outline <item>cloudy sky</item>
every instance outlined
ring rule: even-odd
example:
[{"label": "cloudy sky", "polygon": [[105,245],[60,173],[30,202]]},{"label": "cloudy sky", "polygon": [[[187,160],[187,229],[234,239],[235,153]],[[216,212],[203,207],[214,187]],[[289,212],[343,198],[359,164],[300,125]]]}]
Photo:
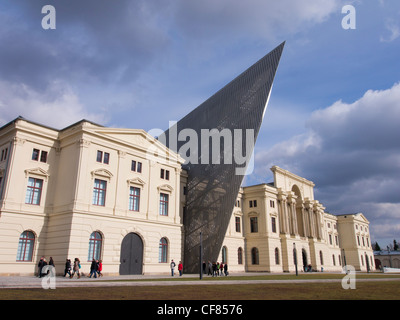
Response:
[{"label": "cloudy sky", "polygon": [[[273,181],[269,167],[277,165],[316,183],[315,196],[331,213],[338,214],[361,212],[370,220],[372,240],[384,247],[394,239],[400,240],[400,2],[396,0],[245,0],[194,1],[190,0],[84,0],[0,0],[0,126],[20,116],[60,129],[84,118],[106,126],[166,130],[170,121],[178,120],[283,41],[286,45],[277,74],[271,98],[256,146],[254,173],[244,183],[251,184]],[[351,4],[356,10],[356,29],[345,30],[342,26],[342,7]],[[56,9],[56,30],[42,29],[43,6],[50,4]]]}]

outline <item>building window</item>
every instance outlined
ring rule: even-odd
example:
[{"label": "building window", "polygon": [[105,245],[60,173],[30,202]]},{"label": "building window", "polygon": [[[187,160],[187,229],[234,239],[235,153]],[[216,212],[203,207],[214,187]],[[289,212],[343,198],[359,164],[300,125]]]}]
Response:
[{"label": "building window", "polygon": [[40,160],[40,162],[47,163],[47,157],[48,153],[45,151],[41,151]]},{"label": "building window", "polygon": [[40,205],[41,196],[43,183],[43,180],[34,178],[29,178],[27,188],[25,203],[27,204]]},{"label": "building window", "polygon": [[254,247],[255,248],[252,248],[251,252],[252,264],[254,265],[258,265],[259,263],[259,254],[258,249]]},{"label": "building window", "polygon": [[257,233],[258,231],[258,218],[256,217],[250,217],[250,229],[251,233]]},{"label": "building window", "polygon": [[243,250],[240,246],[238,249],[238,264],[241,265],[243,264]]},{"label": "building window", "polygon": [[257,200],[250,200],[249,202],[249,206],[250,208],[257,207]]},{"label": "building window", "polygon": [[140,162],[138,162],[134,160],[132,160],[131,165],[131,171],[141,173],[142,171],[142,163]]},{"label": "building window", "polygon": [[162,179],[169,180],[169,174],[170,174],[169,170],[161,169],[160,174],[160,178]]},{"label": "building window", "polygon": [[333,264],[335,267],[336,265],[335,256],[333,255],[332,254]]},{"label": "building window", "polygon": [[35,237],[32,231],[24,231],[20,236],[18,245],[17,256],[16,260],[19,261],[32,261],[34,245],[35,243]]},{"label": "building window", "polygon": [[270,206],[271,208],[275,208],[275,201],[274,200],[270,200]]},{"label": "building window", "polygon": [[223,264],[227,263],[227,247],[225,246],[223,246],[222,251],[222,262]]},{"label": "building window", "polygon": [[6,148],[1,151],[1,156],[0,161],[3,161],[7,159],[8,148]]},{"label": "building window", "polygon": [[97,232],[93,232],[90,236],[89,242],[88,257],[87,261],[98,260],[99,260],[101,256],[102,241],[102,237],[100,233],[100,232],[95,231]]},{"label": "building window", "polygon": [[160,201],[159,214],[163,216],[168,216],[168,194],[160,193]]},{"label": "building window", "polygon": [[105,164],[109,164],[110,154],[105,152],[104,155],[103,163]]},{"label": "building window", "polygon": [[41,151],[37,149],[33,149],[32,156],[32,160],[37,161],[38,161],[40,152]]},{"label": "building window", "polygon": [[279,253],[279,249],[277,248],[275,248],[275,261],[276,265],[279,265],[280,264]]},{"label": "building window", "polygon": [[241,232],[241,221],[240,217],[235,217],[235,228],[236,232]]},{"label": "building window", "polygon": [[168,247],[168,243],[166,238],[161,238],[159,244],[159,263],[167,263],[168,259],[167,261]]},{"label": "building window", "polygon": [[329,240],[331,246],[332,244],[332,236],[333,235],[329,234]]},{"label": "building window", "polygon": [[275,233],[276,233],[276,219],[275,217],[271,217],[272,232]]},{"label": "building window", "polygon": [[323,265],[324,264],[323,261],[323,252],[321,251],[319,252],[320,258],[320,264]]},{"label": "building window", "polygon": [[96,161],[98,162],[102,162],[103,154],[103,152],[101,151],[97,151],[97,156]]},{"label": "building window", "polygon": [[104,152],[98,150],[97,153],[96,161],[100,163],[109,164],[110,156],[110,154],[106,152],[102,153]]},{"label": "building window", "polygon": [[93,196],[93,200],[92,204],[94,205],[101,206],[105,206],[106,193],[107,183],[106,181],[98,179],[95,179],[94,183]]},{"label": "building window", "polygon": [[132,211],[139,211],[140,197],[140,188],[132,187],[130,187],[129,204],[129,210]]}]

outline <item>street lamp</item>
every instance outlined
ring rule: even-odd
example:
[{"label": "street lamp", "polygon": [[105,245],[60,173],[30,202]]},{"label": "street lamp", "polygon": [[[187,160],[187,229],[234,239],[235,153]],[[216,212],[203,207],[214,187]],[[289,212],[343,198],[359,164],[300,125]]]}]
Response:
[{"label": "street lamp", "polygon": [[293,245],[294,248],[293,249],[294,260],[295,266],[296,276],[298,276],[298,272],[297,261],[297,255],[296,246],[294,242]]},{"label": "street lamp", "polygon": [[203,252],[202,236],[202,232],[200,232],[200,245],[199,264],[200,268],[199,272],[200,280],[202,280],[203,276],[202,264]]}]

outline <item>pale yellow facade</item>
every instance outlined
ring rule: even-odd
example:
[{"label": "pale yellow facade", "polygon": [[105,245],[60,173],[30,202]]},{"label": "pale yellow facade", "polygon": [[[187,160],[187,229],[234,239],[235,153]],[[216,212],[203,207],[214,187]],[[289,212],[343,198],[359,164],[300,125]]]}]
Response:
[{"label": "pale yellow facade", "polygon": [[[293,252],[296,252],[298,272],[304,272],[307,268],[317,271],[341,271],[345,264],[354,266],[357,271],[375,270],[374,260],[369,231],[369,222],[361,213],[336,216],[325,212],[325,208],[314,197],[314,183],[274,165],[271,169],[274,175],[274,183],[243,187],[239,195],[233,214],[220,255],[220,261],[223,257],[222,249],[228,254],[226,260],[230,269],[235,271],[272,272],[295,272],[296,266]],[[242,228],[236,229],[235,218],[240,218]],[[245,253],[241,264],[239,258],[241,247]]]},{"label": "pale yellow facade", "polygon": [[[103,274],[119,274],[123,259],[122,242],[133,233],[141,239],[143,253],[140,258],[140,273],[170,273],[169,262],[183,260],[184,227],[183,220],[185,201],[186,172],[182,168],[183,159],[142,130],[108,128],[83,120],[62,130],[53,129],[19,118],[0,128],[0,274],[34,274],[40,257],[53,257],[58,275],[63,273],[66,259],[80,258],[83,272],[88,273],[92,257],[103,260]],[[313,183],[278,167],[273,167],[274,183],[241,188],[219,257],[228,263],[230,273],[247,271],[295,272],[294,253],[296,248],[298,271],[309,265],[314,271],[341,271],[344,259],[358,270],[375,269],[368,222],[362,214],[334,216],[325,212],[325,208],[314,198]]]}]

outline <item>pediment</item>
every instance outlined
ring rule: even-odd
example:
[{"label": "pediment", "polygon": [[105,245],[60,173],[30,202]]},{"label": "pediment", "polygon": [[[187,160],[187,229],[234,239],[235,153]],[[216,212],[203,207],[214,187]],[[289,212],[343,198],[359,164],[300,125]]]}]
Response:
[{"label": "pediment", "polygon": [[43,177],[47,180],[48,176],[49,178],[49,173],[45,170],[41,168],[37,167],[39,168],[26,169],[25,172],[25,176],[27,177],[31,175],[34,175]]},{"label": "pediment", "polygon": [[179,155],[168,148],[163,144],[155,138],[145,131],[140,129],[129,129],[107,128],[100,129],[95,130],[96,133],[123,144],[127,145],[127,147],[134,148],[142,151],[146,153],[146,157],[151,160],[158,162],[164,162],[172,159],[173,162],[177,162],[184,163],[184,159],[182,159]]},{"label": "pediment", "polygon": [[146,182],[139,178],[135,178],[127,180],[127,182],[130,186],[132,184],[143,185],[141,186],[145,185]]},{"label": "pediment", "polygon": [[157,188],[159,192],[162,191],[171,192],[172,194],[173,189],[170,185],[166,184],[162,185],[161,185],[157,187]]},{"label": "pediment", "polygon": [[98,176],[110,179],[114,176],[113,175],[109,170],[105,169],[98,169],[91,172],[92,177],[97,176]]}]

